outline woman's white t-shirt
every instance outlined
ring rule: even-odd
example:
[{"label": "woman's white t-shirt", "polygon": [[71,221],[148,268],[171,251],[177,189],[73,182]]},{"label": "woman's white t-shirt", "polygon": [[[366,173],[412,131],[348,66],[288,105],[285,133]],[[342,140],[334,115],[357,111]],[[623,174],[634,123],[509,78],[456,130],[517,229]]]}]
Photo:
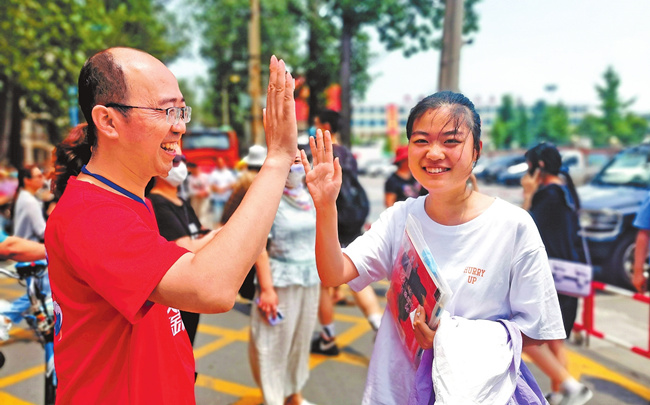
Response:
[{"label": "woman's white t-shirt", "polygon": [[[389,279],[404,232],[407,215],[412,214],[421,224],[424,237],[439,267],[441,275],[445,278],[453,293],[445,308],[451,315],[471,319],[499,320],[504,319],[514,322],[527,337],[540,340],[564,339],[565,335],[556,292],[545,249],[534,222],[526,211],[498,198],[481,215],[461,225],[445,226],[435,222],[425,213],[424,204],[426,196],[397,203],[385,211],[369,230],[347,247],[344,252],[356,266],[359,276],[347,284],[357,291],[378,280]],[[406,404],[413,383],[416,367],[409,360],[402,346],[392,316],[386,311],[377,335],[369,369],[363,404]]]}]

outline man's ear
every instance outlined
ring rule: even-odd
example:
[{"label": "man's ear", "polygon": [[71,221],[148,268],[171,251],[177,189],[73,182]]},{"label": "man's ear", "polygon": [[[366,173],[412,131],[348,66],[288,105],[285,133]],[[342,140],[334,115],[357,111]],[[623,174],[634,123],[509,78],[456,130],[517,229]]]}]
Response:
[{"label": "man's ear", "polygon": [[102,105],[96,105],[93,109],[91,115],[99,136],[99,134],[103,134],[111,138],[117,138],[119,134],[115,126],[114,115],[117,111]]}]

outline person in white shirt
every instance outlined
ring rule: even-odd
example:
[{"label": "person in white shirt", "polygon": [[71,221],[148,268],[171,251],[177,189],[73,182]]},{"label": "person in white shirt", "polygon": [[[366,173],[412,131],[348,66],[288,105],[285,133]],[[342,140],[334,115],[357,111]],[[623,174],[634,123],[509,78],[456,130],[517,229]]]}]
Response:
[{"label": "person in white shirt", "polygon": [[44,176],[39,167],[32,165],[19,170],[19,186],[15,202],[13,220],[13,235],[19,237],[39,242],[43,242],[46,222],[43,211],[43,203],[36,198],[36,193],[43,187],[44,181]]},{"label": "person in white shirt", "polygon": [[220,157],[217,161],[217,165],[213,171],[209,174],[209,183],[211,192],[212,210],[213,217],[212,221],[215,229],[220,224],[223,208],[231,193],[236,180],[234,173],[226,165],[224,159]]},{"label": "person in white shirt", "polygon": [[189,196],[192,207],[198,216],[201,223],[206,225],[210,223],[210,196],[209,175],[201,170],[195,163],[187,162],[187,166],[189,174],[187,178],[188,182],[188,188]]},{"label": "person in white shirt", "polygon": [[[390,278],[404,232],[406,218],[410,213],[420,222],[425,240],[453,294],[445,308],[451,316],[475,320],[509,320],[521,330],[524,346],[565,337],[558,301],[545,249],[534,222],[526,211],[502,200],[479,193],[466,185],[473,167],[481,152],[480,119],[471,101],[461,94],[445,91],[424,98],[412,109],[407,123],[408,161],[413,176],[429,191],[428,195],[398,203],[387,209],[368,231],[342,250],[339,245],[337,230],[336,198],[341,182],[341,166],[333,157],[330,134],[318,132],[316,139],[310,140],[314,164],[313,170],[303,152],[303,164],[307,173],[306,180],[317,211],[316,258],[319,275],[324,285],[334,286],[346,283],[357,291],[378,280]],[[401,345],[397,324],[387,308],[378,332],[370,363],[363,404],[407,404],[414,383],[416,366]],[[412,324],[419,346],[427,350],[433,347],[435,332],[428,327],[423,308],[419,305]]]}]

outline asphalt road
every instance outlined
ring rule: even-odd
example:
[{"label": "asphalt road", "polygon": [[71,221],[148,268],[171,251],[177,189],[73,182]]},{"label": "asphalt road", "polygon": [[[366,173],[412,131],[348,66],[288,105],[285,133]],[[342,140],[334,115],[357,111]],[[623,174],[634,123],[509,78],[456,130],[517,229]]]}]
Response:
[{"label": "asphalt road", "polygon": [[[261,395],[252,378],[247,352],[250,304],[241,300],[230,313],[215,315],[202,315],[195,345],[195,354],[198,376],[196,387],[197,404],[261,404]],[[310,360],[311,374],[303,393],[308,400],[319,405],[360,404],[368,365],[372,349],[374,333],[356,306],[336,306],[336,325],[342,353],[335,357],[312,355]],[[594,398],[588,403],[594,405],[629,404],[650,404],[650,360],[608,341],[590,337],[588,347],[584,341],[580,345],[572,341],[568,343],[570,372],[594,391]],[[43,350],[22,323],[13,328],[10,341],[1,344],[0,351],[6,356],[6,362],[0,371],[0,404],[43,404]],[[605,293],[596,296],[596,325],[604,334],[647,350],[650,312],[649,306],[621,296]],[[361,178],[373,204],[371,217],[376,218],[383,208],[383,178]],[[12,300],[21,295],[24,290],[13,280],[0,278],[0,299]],[[498,190],[487,187],[482,191],[505,199],[517,197],[517,189]],[[528,364],[545,392],[549,389],[548,379],[533,365]],[[382,282],[373,285],[379,297],[383,297],[388,283]],[[382,306],[386,299],[380,298]]]}]

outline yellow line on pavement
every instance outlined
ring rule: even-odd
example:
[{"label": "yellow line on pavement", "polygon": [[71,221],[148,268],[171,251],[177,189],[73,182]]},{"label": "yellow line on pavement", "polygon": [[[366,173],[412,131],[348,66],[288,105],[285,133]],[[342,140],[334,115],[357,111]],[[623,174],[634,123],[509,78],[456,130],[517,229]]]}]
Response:
[{"label": "yellow line on pavement", "polygon": [[203,374],[198,374],[196,382],[196,386],[211,389],[215,391],[238,397],[257,397],[261,400],[261,391],[257,388],[250,387],[243,385],[208,376]]},{"label": "yellow line on pavement", "polygon": [[0,405],[34,405],[34,404],[22,400],[9,394],[4,392],[0,392]]},{"label": "yellow line on pavement", "polygon": [[198,329],[199,332],[208,334],[216,336],[221,336],[230,338],[235,340],[248,341],[249,335],[249,328],[248,326],[240,330],[236,330],[214,326],[213,325],[199,324]]},{"label": "yellow line on pavement", "polygon": [[650,400],[650,388],[635,382],[625,377],[582,355],[567,349],[569,364],[569,371],[577,380],[583,375],[588,375],[600,379],[612,382],[630,391],[646,400]]},{"label": "yellow line on pavement", "polygon": [[236,339],[226,338],[221,338],[195,349],[194,350],[194,355],[195,359],[199,359],[224,347],[236,341]]},{"label": "yellow line on pavement", "polygon": [[[600,364],[578,353],[567,348],[568,368],[569,373],[575,378],[579,380],[581,376],[586,375],[614,383],[643,398],[650,401],[650,388],[644,386],[631,380],[624,376],[611,370]],[[522,359],[527,363],[534,364],[529,356],[522,352]]]},{"label": "yellow line on pavement", "polygon": [[0,388],[4,388],[20,382],[33,377],[37,375],[45,373],[45,365],[39,365],[8,376],[0,379]]}]

